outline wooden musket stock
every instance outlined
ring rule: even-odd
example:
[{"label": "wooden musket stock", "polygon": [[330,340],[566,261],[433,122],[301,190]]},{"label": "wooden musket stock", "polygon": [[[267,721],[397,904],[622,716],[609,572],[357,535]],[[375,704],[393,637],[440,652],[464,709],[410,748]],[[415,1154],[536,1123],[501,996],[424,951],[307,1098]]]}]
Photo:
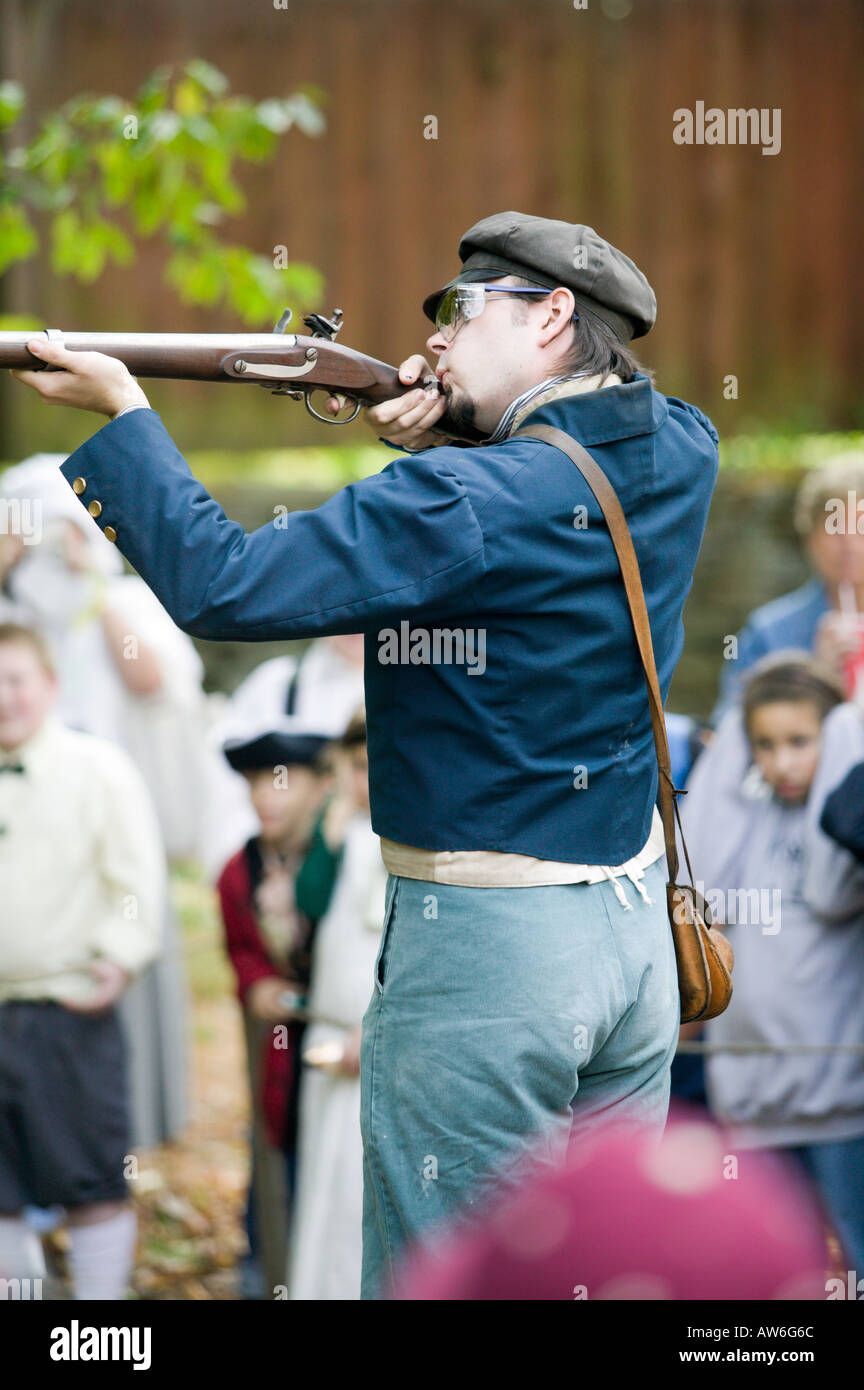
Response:
[{"label": "wooden musket stock", "polygon": [[[265,334],[194,334],[63,332],[55,330],[0,332],[0,368],[52,370],[28,352],[26,343],[44,336],[72,351],[96,351],[120,360],[135,377],[148,378],[255,383],[274,393],[304,400],[311,414],[326,424],[348,424],[363,406],[374,405],[417,389],[417,385],[438,386],[434,375],[409,387],[400,382],[397,368],[331,340],[326,336],[307,336],[281,332]],[[319,414],[310,401],[315,391],[344,396],[354,405],[352,415],[338,419]],[[436,432],[477,442],[484,436],[449,427],[446,416],[436,425]]]}]

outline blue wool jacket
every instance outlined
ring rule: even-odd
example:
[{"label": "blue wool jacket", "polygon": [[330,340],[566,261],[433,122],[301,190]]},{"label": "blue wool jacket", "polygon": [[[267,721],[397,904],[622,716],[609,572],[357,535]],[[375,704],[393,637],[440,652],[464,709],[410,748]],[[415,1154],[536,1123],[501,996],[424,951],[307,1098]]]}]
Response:
[{"label": "blue wool jacket", "polygon": [[[551,445],[519,438],[483,448],[448,446],[394,459],[379,474],[344,488],[315,510],[285,514],[248,535],[195,480],[155,412],[140,408],[108,424],[66,461],[62,471],[183,630],[202,639],[261,641],[364,631],[372,825],[381,836],[422,848],[509,851],[565,862],[618,864],[637,854],[649,836],[657,774],[645,685],[616,555],[600,507],[570,459]],[[682,614],[704,530],[718,466],[716,430],[697,408],[655,392],[642,374],[630,383],[556,400],[537,408],[525,422],[556,425],[586,446],[609,476],[628,518],[642,574],[664,701],[683,642]],[[440,634],[464,630],[464,654]],[[434,660],[420,665],[424,631]]]}]

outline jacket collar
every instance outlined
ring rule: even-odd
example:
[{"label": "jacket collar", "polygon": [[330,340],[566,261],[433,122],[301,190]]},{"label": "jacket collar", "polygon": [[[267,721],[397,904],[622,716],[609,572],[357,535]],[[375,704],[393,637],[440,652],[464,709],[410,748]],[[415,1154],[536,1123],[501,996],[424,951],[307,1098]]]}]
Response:
[{"label": "jacket collar", "polygon": [[642,373],[637,373],[631,382],[552,399],[543,399],[540,404],[534,405],[519,423],[528,428],[534,423],[548,423],[562,429],[587,447],[654,433],[662,426],[668,415],[668,407],[664,397],[653,390],[649,378]]},{"label": "jacket collar", "polygon": [[502,437],[508,437],[518,429],[526,418],[541,406],[554,400],[559,400],[620,384],[620,378],[613,373],[604,380],[600,375],[589,376],[585,374],[575,376],[554,378],[550,381],[535,388],[513,402],[503,418],[507,423],[507,428]]}]

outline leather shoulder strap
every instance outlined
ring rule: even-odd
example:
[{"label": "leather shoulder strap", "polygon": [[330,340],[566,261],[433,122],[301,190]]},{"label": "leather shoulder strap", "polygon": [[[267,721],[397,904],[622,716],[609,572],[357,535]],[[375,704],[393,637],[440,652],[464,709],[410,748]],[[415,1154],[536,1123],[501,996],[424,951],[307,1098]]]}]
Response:
[{"label": "leather shoulder strap", "polygon": [[[601,468],[583,446],[559,429],[541,424],[521,428],[510,437],[532,438],[552,445],[567,455],[583,475],[603,511],[619,561],[645,676],[659,773],[658,800],[663,824],[669,881],[676,884],[679,869],[675,830],[676,817],[681,830],[677,801],[679,789],[675,788],[672,778],[665,721],[656,668],[650,626],[638,562],[627,522],[617,494]],[[681,841],[692,885],[693,875],[682,830]]]}]

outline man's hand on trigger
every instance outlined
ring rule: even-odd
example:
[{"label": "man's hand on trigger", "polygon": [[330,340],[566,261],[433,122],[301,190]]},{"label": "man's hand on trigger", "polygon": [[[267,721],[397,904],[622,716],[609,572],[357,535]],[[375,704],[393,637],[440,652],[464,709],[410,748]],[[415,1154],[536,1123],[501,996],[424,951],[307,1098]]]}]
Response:
[{"label": "man's hand on trigger", "polygon": [[[418,450],[446,443],[445,436],[431,432],[446,411],[447,399],[436,387],[428,390],[419,387],[414,391],[366,409],[366,418],[376,435],[397,446]],[[405,386],[433,376],[432,369],[423,357],[418,354],[406,359],[399,367],[399,379]],[[333,397],[328,404],[333,413],[337,398]]]},{"label": "man's hand on trigger", "polygon": [[149,405],[146,395],[123,363],[102,353],[70,351],[59,343],[48,340],[33,339],[26,345],[33,356],[59,370],[13,370],[11,376],[35,389],[46,401],[101,413],[112,419],[122,410],[132,404]]}]

